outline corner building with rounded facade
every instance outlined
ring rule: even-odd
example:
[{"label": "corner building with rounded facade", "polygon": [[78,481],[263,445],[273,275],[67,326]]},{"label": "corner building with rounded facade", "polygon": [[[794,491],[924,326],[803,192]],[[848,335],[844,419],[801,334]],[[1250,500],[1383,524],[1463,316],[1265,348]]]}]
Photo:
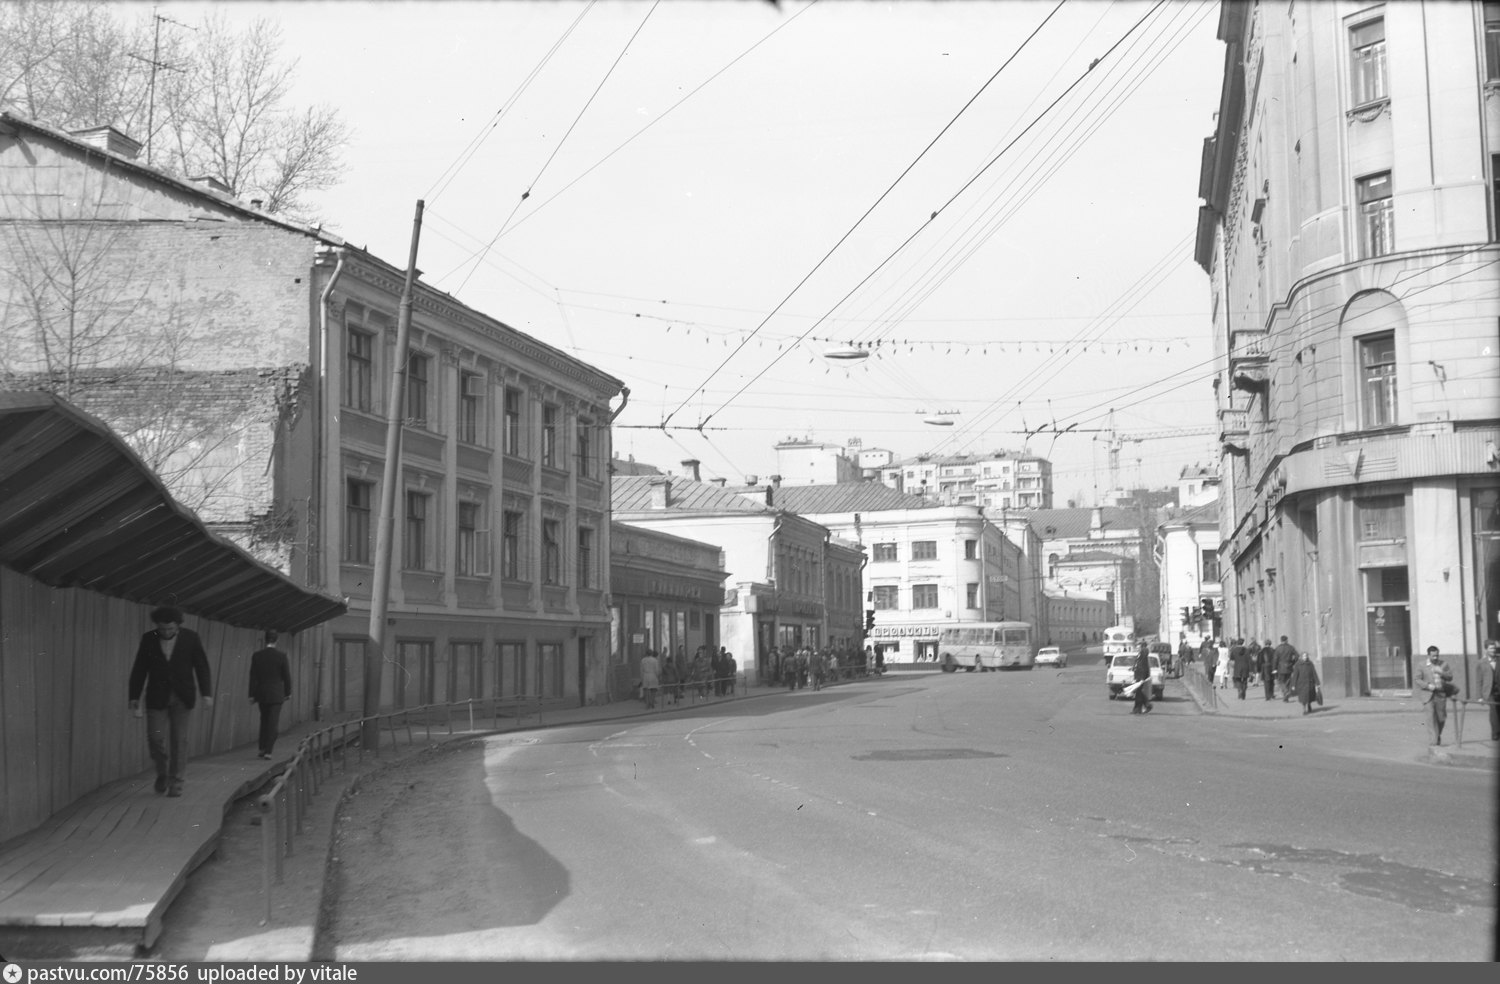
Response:
[{"label": "corner building with rounded facade", "polygon": [[1217,32],[1226,49],[1217,127],[1203,151],[1196,259],[1209,276],[1217,363],[1214,381],[1222,445],[1220,525],[1226,637],[1288,638],[1313,656],[1332,695],[1407,691],[1427,645],[1439,646],[1469,677],[1485,638],[1500,635],[1500,456],[1500,243],[1500,4],[1319,3],[1223,3]]}]

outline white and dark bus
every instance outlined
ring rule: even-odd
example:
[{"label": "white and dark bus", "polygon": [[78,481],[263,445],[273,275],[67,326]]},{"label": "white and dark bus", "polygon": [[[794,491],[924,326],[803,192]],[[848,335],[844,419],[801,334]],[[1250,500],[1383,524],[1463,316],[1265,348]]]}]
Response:
[{"label": "white and dark bus", "polygon": [[1030,623],[1016,621],[962,623],[943,627],[938,641],[938,656],[943,672],[956,672],[961,668],[967,672],[1017,668],[1031,669],[1034,664],[1035,651],[1032,644]]}]

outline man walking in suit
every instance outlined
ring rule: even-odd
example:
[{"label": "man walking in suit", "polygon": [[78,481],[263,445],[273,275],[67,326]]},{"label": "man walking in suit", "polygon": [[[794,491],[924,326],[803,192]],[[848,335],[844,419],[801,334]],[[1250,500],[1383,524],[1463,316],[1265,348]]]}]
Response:
[{"label": "man walking in suit", "polygon": [[181,797],[187,753],[188,732],[192,710],[198,693],[202,694],[204,707],[212,707],[210,669],[201,640],[195,632],[181,627],[182,611],[170,606],[161,606],[152,611],[150,618],[156,627],[141,637],[129,679],[129,706],[138,718],[142,715],[142,693],[143,689],[149,751],[157,772],[155,791],[173,797]]},{"label": "man walking in suit", "polygon": [[275,646],[279,636],[275,630],[267,630],[264,635],[264,647],[252,653],[249,672],[249,700],[259,706],[260,722],[258,746],[258,757],[270,760],[278,731],[279,716],[283,702],[291,696],[292,682],[287,654]]},{"label": "man walking in suit", "polygon": [[1428,730],[1431,746],[1442,745],[1441,738],[1446,719],[1447,698],[1452,695],[1452,671],[1443,661],[1438,647],[1430,645],[1427,649],[1427,662],[1419,668],[1415,687],[1422,692],[1421,700],[1424,722]]},{"label": "man walking in suit", "polygon": [[1492,741],[1500,741],[1500,673],[1496,673],[1500,668],[1500,644],[1492,639],[1486,641],[1484,658],[1479,662],[1476,691],[1473,696],[1488,703],[1488,715]]},{"label": "man walking in suit", "polygon": [[1291,674],[1298,661],[1299,653],[1288,641],[1288,637],[1283,635],[1274,651],[1276,672],[1282,688],[1284,702],[1289,701],[1291,696],[1290,683]]}]

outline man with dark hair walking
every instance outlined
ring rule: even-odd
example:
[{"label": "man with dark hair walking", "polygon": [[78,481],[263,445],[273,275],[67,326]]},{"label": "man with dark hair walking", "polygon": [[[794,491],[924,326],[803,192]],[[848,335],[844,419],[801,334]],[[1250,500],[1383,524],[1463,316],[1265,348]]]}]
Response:
[{"label": "man with dark hair walking", "polygon": [[258,743],[258,758],[270,760],[278,731],[279,716],[283,702],[290,697],[292,686],[288,655],[276,646],[278,634],[274,629],[264,632],[264,647],[252,653],[249,671],[249,701],[258,705],[260,720]]},{"label": "man with dark hair walking", "polygon": [[1275,665],[1277,676],[1282,689],[1284,702],[1289,702],[1291,698],[1290,679],[1293,669],[1297,665],[1299,653],[1289,642],[1287,635],[1281,635],[1279,644],[1274,648]]},{"label": "man with dark hair walking", "polygon": [[142,694],[143,690],[149,752],[156,769],[155,791],[175,798],[182,795],[191,712],[201,691],[204,707],[213,707],[209,664],[201,640],[194,631],[182,628],[183,613],[174,606],[160,606],[149,615],[156,628],[141,637],[128,682],[129,706],[138,718],[142,716]]},{"label": "man with dark hair walking", "polygon": [[1418,669],[1415,688],[1422,692],[1421,703],[1424,722],[1427,728],[1431,745],[1440,746],[1446,719],[1447,701],[1450,696],[1456,695],[1457,689],[1453,683],[1453,671],[1444,662],[1437,646],[1429,646],[1426,651],[1428,661]]}]

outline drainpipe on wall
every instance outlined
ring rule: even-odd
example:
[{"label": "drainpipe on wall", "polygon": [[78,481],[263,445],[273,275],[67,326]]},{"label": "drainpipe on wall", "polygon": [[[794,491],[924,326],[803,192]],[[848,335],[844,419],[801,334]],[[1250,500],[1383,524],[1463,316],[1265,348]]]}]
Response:
[{"label": "drainpipe on wall", "polygon": [[[325,520],[328,510],[325,485],[327,472],[325,448],[330,444],[329,435],[331,424],[326,414],[326,394],[329,376],[328,367],[329,340],[328,322],[331,297],[344,269],[346,254],[342,248],[324,246],[317,249],[319,259],[332,255],[336,257],[335,267],[320,296],[319,309],[319,346],[318,383],[316,395],[316,421],[311,503],[315,503],[318,528],[316,538],[310,538],[307,561],[307,584],[315,586],[324,586],[323,567],[327,524]],[[321,720],[321,698],[325,658],[324,647],[320,645],[315,658],[313,720]]]}]

